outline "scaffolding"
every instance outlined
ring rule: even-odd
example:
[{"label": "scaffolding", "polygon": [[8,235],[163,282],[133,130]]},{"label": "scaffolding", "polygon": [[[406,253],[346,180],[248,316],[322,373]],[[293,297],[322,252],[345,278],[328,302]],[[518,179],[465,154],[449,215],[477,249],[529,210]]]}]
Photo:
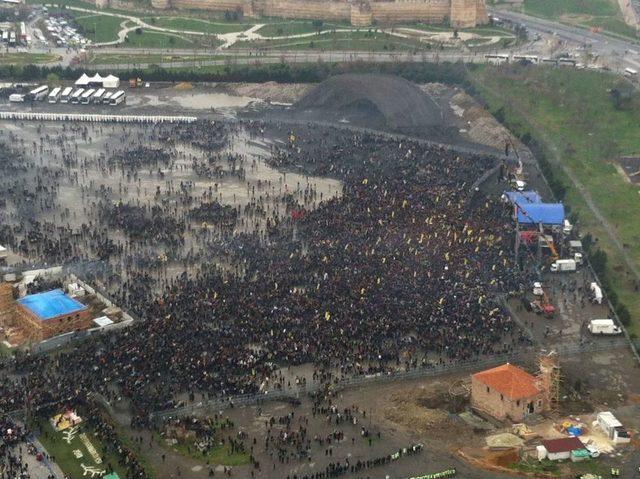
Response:
[{"label": "scaffolding", "polygon": [[559,356],[556,350],[547,351],[542,349],[538,357],[539,371],[536,378],[538,387],[542,392],[543,398],[543,408],[553,413],[558,413],[559,409],[560,393],[561,374],[559,362]]}]

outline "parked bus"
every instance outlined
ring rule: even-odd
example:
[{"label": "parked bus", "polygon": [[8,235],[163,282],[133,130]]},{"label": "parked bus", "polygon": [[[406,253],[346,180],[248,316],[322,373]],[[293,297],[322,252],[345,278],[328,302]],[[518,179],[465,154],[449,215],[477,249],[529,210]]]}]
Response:
[{"label": "parked bus", "polygon": [[99,88],[101,89],[98,89],[92,98],[92,102],[96,104],[98,104],[102,103],[102,99],[104,95],[106,90],[103,88]]},{"label": "parked bus", "polygon": [[16,35],[15,31],[11,31],[10,33],[9,42],[10,45],[15,45],[16,43]]},{"label": "parked bus", "polygon": [[82,94],[80,98],[80,103],[83,104],[89,104],[91,100],[92,95],[95,93],[95,89],[91,89],[87,90],[83,93]]},{"label": "parked bus", "polygon": [[30,91],[30,96],[32,100],[36,101],[40,101],[45,99],[49,92],[49,88],[47,85],[43,85]]},{"label": "parked bus", "polygon": [[569,58],[559,58],[558,61],[558,65],[561,66],[570,66],[575,67],[577,63],[577,61]]},{"label": "parked bus", "polygon": [[522,61],[529,62],[535,64],[539,63],[539,59],[537,56],[533,55],[513,55],[513,60],[516,61]]},{"label": "parked bus", "polygon": [[3,42],[7,43],[9,40],[9,31],[5,30],[2,34],[2,38]]},{"label": "parked bus", "polygon": [[78,104],[81,96],[85,90],[84,88],[77,88],[71,96],[70,100],[72,104]]},{"label": "parked bus", "polygon": [[509,62],[509,56],[506,54],[485,54],[485,59],[490,63],[498,64],[507,63]]},{"label": "parked bus", "polygon": [[624,73],[628,76],[637,76],[638,72],[637,70],[630,68],[625,68]]},{"label": "parked bus", "polygon": [[71,95],[73,91],[73,87],[66,87],[61,94],[60,103],[68,103]]},{"label": "parked bus", "polygon": [[124,102],[126,97],[124,91],[121,90],[116,92],[111,96],[110,103],[110,105],[118,105]]},{"label": "parked bus", "polygon": [[56,87],[49,93],[48,98],[48,102],[51,103],[57,103],[61,96],[61,89],[60,87]]},{"label": "parked bus", "polygon": [[115,92],[109,91],[107,91],[104,95],[102,99],[103,104],[110,104],[110,102],[111,98],[114,93]]}]

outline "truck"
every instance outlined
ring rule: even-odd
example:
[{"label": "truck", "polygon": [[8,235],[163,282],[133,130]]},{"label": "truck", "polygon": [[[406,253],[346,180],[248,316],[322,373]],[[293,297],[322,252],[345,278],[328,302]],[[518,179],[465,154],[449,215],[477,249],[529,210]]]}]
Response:
[{"label": "truck", "polygon": [[9,96],[9,101],[13,103],[17,103],[24,102],[25,100],[25,95],[23,94],[14,93]]},{"label": "truck", "polygon": [[590,321],[588,328],[589,332],[593,334],[604,335],[614,335],[621,334],[622,332],[621,328],[615,325],[614,321],[611,319],[595,319]]},{"label": "truck", "polygon": [[550,265],[550,272],[575,272],[577,269],[577,264],[575,259],[559,259]]},{"label": "truck", "polygon": [[593,303],[600,304],[602,303],[603,297],[602,290],[600,286],[595,282],[591,282],[590,285],[590,298]]}]

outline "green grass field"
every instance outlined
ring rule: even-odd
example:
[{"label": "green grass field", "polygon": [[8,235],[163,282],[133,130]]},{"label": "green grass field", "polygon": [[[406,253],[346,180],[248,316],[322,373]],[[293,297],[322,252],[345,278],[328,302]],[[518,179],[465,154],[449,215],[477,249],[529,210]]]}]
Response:
[{"label": "green grass field", "polygon": [[[82,463],[86,466],[104,470],[110,465],[121,478],[126,478],[126,470],[118,464],[118,457],[106,452],[100,441],[89,428],[81,423],[80,428],[75,436],[68,444],[62,432],[55,431],[47,419],[39,419],[39,429],[43,432],[38,437],[48,453],[69,478],[78,479],[91,476],[83,473]],[[81,439],[83,432],[102,460],[100,464],[96,463],[85,444]],[[83,456],[78,458],[74,455],[74,451],[79,451]]]},{"label": "green grass field", "polygon": [[525,12],[534,15],[556,19],[563,15],[582,15],[605,16],[616,16],[619,10],[616,4],[611,0],[525,0],[524,5]]},{"label": "green grass field", "polygon": [[54,62],[60,60],[59,55],[39,53],[0,53],[0,64],[28,65],[29,64],[44,64]]},{"label": "green grass field", "polygon": [[608,32],[626,37],[637,38],[638,34],[634,28],[626,24],[621,18],[615,17],[594,17],[584,22],[584,27],[597,27],[601,28],[606,32]]},{"label": "green grass field", "polygon": [[525,0],[524,9],[526,13],[588,28],[598,27],[609,33],[626,37],[637,38],[636,29],[626,24],[617,4],[616,0]]},{"label": "green grass field", "polygon": [[146,17],[141,19],[150,25],[176,30],[200,32],[211,34],[221,34],[235,32],[241,32],[246,30],[252,26],[251,24],[235,23],[227,23],[213,22],[208,20],[184,17]]},{"label": "green grass field", "polygon": [[527,132],[544,144],[549,157],[564,184],[569,186],[566,201],[579,216],[579,223],[583,232],[590,232],[608,256],[608,275],[621,303],[629,308],[632,318],[631,333],[640,334],[640,296],[636,290],[636,283],[620,252],[610,238],[607,229],[590,210],[582,193],[575,187],[561,165],[576,177],[596,206],[612,225],[624,245],[625,252],[640,266],[640,187],[632,185],[615,167],[616,158],[626,155],[640,155],[640,101],[637,96],[625,110],[616,109],[609,91],[625,80],[605,73],[567,69],[512,67],[504,69],[488,67],[476,70],[473,74],[474,84],[492,111],[503,109],[507,125],[515,131]]},{"label": "green grass field", "polygon": [[408,51],[428,49],[428,45],[415,40],[400,38],[381,32],[355,31],[351,32],[344,32],[328,33],[302,38],[285,39],[270,41],[240,41],[234,47],[243,48],[259,48],[289,50],[322,50],[345,51]]},{"label": "green grass field", "polygon": [[179,442],[173,446],[169,446],[160,435],[156,433],[155,438],[158,443],[162,444],[166,447],[185,456],[201,461],[216,465],[235,466],[245,465],[250,463],[250,457],[248,453],[232,453],[228,444],[220,445],[212,449],[205,454],[201,453],[195,446],[193,441]]},{"label": "green grass field", "polygon": [[118,39],[118,33],[121,29],[121,23],[127,21],[122,18],[105,15],[88,15],[78,11],[75,17],[75,21],[82,29],[86,37],[96,43],[100,43],[113,41]]},{"label": "green grass field", "polygon": [[[202,46],[198,38],[195,38],[191,41],[179,36],[146,30],[143,30],[142,33],[130,32],[123,46],[128,47],[151,48],[201,48]],[[220,43],[212,40],[206,40],[214,46]]]},{"label": "green grass field", "polygon": [[310,33],[314,33],[319,30],[321,31],[333,29],[350,28],[348,25],[344,25],[324,22],[318,27],[314,26],[313,21],[292,21],[288,22],[276,22],[268,24],[259,29],[257,33],[266,37],[272,37],[296,35]]},{"label": "green grass field", "polygon": [[177,62],[197,62],[228,58],[228,57],[209,55],[183,55],[149,54],[123,54],[97,53],[92,56],[88,63],[93,65],[108,64],[118,65],[123,64],[129,65],[142,64],[155,64]]}]

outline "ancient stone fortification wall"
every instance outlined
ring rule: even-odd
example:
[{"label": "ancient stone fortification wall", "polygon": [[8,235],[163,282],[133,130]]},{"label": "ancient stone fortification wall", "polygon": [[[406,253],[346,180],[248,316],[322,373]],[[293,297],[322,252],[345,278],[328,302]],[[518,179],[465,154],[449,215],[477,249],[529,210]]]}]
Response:
[{"label": "ancient stone fortification wall", "polygon": [[[173,8],[182,9],[195,9],[219,11],[227,11],[242,10],[245,2],[245,0],[171,0],[170,4]],[[162,0],[151,0],[154,1],[164,1]]]},{"label": "ancient stone fortification wall", "polygon": [[472,27],[477,25],[477,4],[478,0],[451,0],[451,9],[450,22],[453,27],[463,28]]},{"label": "ancient stone fortification wall", "polygon": [[295,0],[260,0],[255,2],[258,6],[260,13],[265,16],[298,19],[317,19],[338,21],[339,20],[349,20],[351,13],[351,6],[345,2],[334,2],[307,0],[303,1]]},{"label": "ancient stone fortification wall", "polygon": [[419,21],[433,23],[440,23],[450,15],[450,0],[401,1],[392,2],[375,2],[371,3],[371,7],[373,15],[373,19],[380,24],[385,24],[406,22]]},{"label": "ancient stone fortification wall", "polygon": [[[382,25],[406,22],[426,22],[439,23],[448,19],[452,25],[460,28],[471,27],[487,22],[485,0],[411,0],[371,1],[366,4],[356,4],[345,0],[339,1],[333,0],[151,0],[153,8],[164,9],[172,8],[181,9],[196,9],[218,11],[243,11],[245,15],[277,17],[295,19],[314,19],[332,21],[350,21],[354,26],[365,27],[375,22]],[[96,2],[109,0],[92,0]]]},{"label": "ancient stone fortification wall", "polygon": [[373,24],[373,16],[371,8],[368,6],[360,6],[352,5],[351,10],[351,15],[350,22],[352,26],[359,27],[367,27]]}]

